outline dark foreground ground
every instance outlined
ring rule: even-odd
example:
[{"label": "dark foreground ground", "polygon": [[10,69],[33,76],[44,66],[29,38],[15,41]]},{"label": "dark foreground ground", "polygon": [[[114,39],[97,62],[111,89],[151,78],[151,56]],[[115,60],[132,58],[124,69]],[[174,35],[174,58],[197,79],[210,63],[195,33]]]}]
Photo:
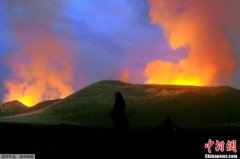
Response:
[{"label": "dark foreground ground", "polygon": [[[70,159],[92,159],[109,158],[113,159],[118,158],[124,159],[131,158],[155,159],[166,158],[205,158],[205,154],[208,154],[207,149],[203,146],[210,139],[214,141],[218,140],[226,142],[235,139],[239,143],[240,131],[236,130],[222,130],[216,131],[204,130],[180,129],[176,131],[168,132],[161,131],[157,129],[151,130],[131,130],[120,132],[113,129],[91,128],[67,125],[45,126],[47,125],[34,125],[7,123],[0,123],[0,133],[1,139],[0,154],[36,154],[36,159],[53,159],[57,158]],[[238,154],[231,151],[217,152],[215,150],[215,145],[213,145],[211,149],[213,154],[230,154],[234,155]]]}]

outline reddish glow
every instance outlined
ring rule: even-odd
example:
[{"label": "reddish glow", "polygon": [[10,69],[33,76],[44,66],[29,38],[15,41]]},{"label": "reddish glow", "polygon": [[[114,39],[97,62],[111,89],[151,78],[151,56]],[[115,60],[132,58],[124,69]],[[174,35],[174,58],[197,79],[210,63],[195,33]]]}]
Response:
[{"label": "reddish glow", "polygon": [[212,85],[219,84],[219,79],[228,77],[232,75],[235,69],[237,62],[234,56],[227,37],[222,27],[228,23],[230,24],[227,14],[231,13],[230,8],[232,7],[225,7],[233,4],[226,2],[217,3],[220,1],[202,1],[180,0],[179,1],[173,0],[164,1],[156,0],[149,0],[150,8],[149,15],[152,21],[152,24],[158,24],[164,29],[164,33],[167,39],[169,44],[173,49],[177,49],[181,47],[185,47],[189,50],[186,58],[181,60],[177,63],[158,60],[150,62],[146,65],[145,72],[148,77],[146,83],[170,84],[191,85]]},{"label": "reddish glow", "polygon": [[123,70],[121,74],[120,81],[127,82],[129,82],[130,79],[129,74],[129,68],[127,68]]},{"label": "reddish glow", "polygon": [[8,90],[8,93],[4,97],[4,102],[15,100],[18,100],[28,106],[33,106],[41,101],[59,98],[63,98],[73,93],[72,85],[74,80],[73,77],[72,60],[69,56],[70,49],[66,47],[56,38],[52,36],[45,36],[37,39],[37,40],[27,44],[20,52],[13,53],[9,59],[9,63],[14,73],[14,77],[4,84]]}]

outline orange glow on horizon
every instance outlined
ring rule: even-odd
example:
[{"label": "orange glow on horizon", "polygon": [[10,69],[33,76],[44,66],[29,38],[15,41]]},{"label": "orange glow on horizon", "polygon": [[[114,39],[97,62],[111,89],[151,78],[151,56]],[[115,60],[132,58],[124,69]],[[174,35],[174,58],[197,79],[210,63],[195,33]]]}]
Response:
[{"label": "orange glow on horizon", "polygon": [[192,80],[180,79],[174,79],[174,80],[166,82],[163,82],[155,80],[149,80],[145,83],[148,84],[165,84],[176,85],[191,86],[204,86],[199,79]]},{"label": "orange glow on horizon", "polygon": [[169,84],[180,85],[188,85],[199,86],[203,86],[203,85],[199,79],[191,80],[186,80],[182,79],[184,80],[178,79],[180,80],[176,80]]},{"label": "orange glow on horizon", "polygon": [[[211,66],[201,66],[206,69],[196,71],[195,68],[198,67],[200,68],[200,64],[199,66],[195,66],[192,64],[190,64],[194,67],[186,69],[188,65],[185,63],[189,61],[185,60],[181,60],[178,64],[174,64],[170,62],[167,62],[159,60],[154,61],[147,64],[145,70],[146,75],[149,77],[147,81],[144,82],[147,84],[163,84],[184,85],[205,86],[210,83],[212,76],[213,73],[214,75],[214,69],[211,69]],[[197,65],[196,62],[195,65]]]},{"label": "orange glow on horizon", "polygon": [[10,79],[5,83],[8,93],[4,95],[3,101],[6,102],[10,101],[17,100],[30,107],[35,105],[40,102],[47,100],[51,100],[55,99],[64,98],[74,92],[72,88],[73,80],[73,70],[72,66],[73,62],[69,54],[70,50],[56,38],[50,35],[39,38],[37,40],[27,44],[20,52],[13,53],[11,57],[8,59],[14,75],[14,78]]},{"label": "orange glow on horizon", "polygon": [[120,81],[127,82],[128,82],[130,78],[129,75],[129,68],[125,68],[124,71],[123,69],[120,77]]},{"label": "orange glow on horizon", "polygon": [[22,98],[17,99],[18,101],[29,107],[31,107],[35,105],[36,103],[33,102],[35,101],[32,101],[26,97],[22,97]]},{"label": "orange glow on horizon", "polygon": [[[148,79],[144,82],[147,83],[189,85],[205,86],[208,85],[215,85],[220,83],[221,79],[227,79],[233,74],[237,65],[237,61],[233,54],[233,50],[230,45],[228,37],[226,33],[222,28],[230,22],[231,22],[227,16],[221,16],[226,15],[232,16],[235,14],[229,10],[221,10],[226,6],[225,2],[219,3],[215,3],[215,1],[207,1],[209,7],[206,7],[205,3],[201,1],[181,0],[176,1],[174,0],[163,1],[155,0],[148,0],[150,7],[149,16],[151,19],[151,24],[156,24],[162,27],[164,31],[164,34],[169,45],[172,49],[187,48],[188,52],[186,57],[177,63],[174,63],[170,61],[155,60],[146,64],[145,73]],[[234,5],[234,3],[230,4],[227,5]]]}]

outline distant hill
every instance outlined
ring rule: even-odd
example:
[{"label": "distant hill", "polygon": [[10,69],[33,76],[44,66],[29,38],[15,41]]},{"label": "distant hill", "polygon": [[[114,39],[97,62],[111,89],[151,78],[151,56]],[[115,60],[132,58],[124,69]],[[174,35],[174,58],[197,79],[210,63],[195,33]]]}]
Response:
[{"label": "distant hill", "polygon": [[1,104],[0,105],[0,117],[14,115],[24,113],[28,111],[28,107],[26,106],[22,103],[16,100],[8,102]]},{"label": "distant hill", "polygon": [[56,104],[56,103],[61,101],[61,99],[55,99],[53,100],[48,100],[41,102],[37,104],[32,107],[29,107],[32,113],[33,110],[34,111],[43,109],[54,104]]},{"label": "distant hill", "polygon": [[28,107],[22,103],[17,100],[12,101],[1,104],[0,105],[0,117],[2,117],[16,115],[27,113],[28,113],[42,109],[51,105],[61,100],[62,99],[57,99],[53,100],[49,100],[42,102],[39,103],[32,107]]},{"label": "distant hill", "polygon": [[115,99],[114,95],[116,91],[122,92],[127,106],[126,113],[129,118],[129,123],[131,127],[151,126],[156,126],[161,124],[167,116],[170,116],[176,125],[187,125],[200,127],[204,125],[226,125],[231,124],[240,125],[240,90],[227,86],[211,87],[189,86],[166,85],[148,84],[131,84],[118,81],[104,80],[92,84],[78,91],[56,103],[43,109],[26,114],[0,118],[0,121],[34,123],[42,123],[57,124],[61,123],[74,124],[86,126],[93,126],[112,127],[113,125],[108,115],[113,106],[114,100]]}]

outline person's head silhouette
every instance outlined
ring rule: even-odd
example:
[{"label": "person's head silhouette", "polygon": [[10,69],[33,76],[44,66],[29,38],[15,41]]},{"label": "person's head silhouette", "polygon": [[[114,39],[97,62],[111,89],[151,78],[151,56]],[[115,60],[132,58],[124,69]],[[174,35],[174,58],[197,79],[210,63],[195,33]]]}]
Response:
[{"label": "person's head silhouette", "polygon": [[123,97],[121,92],[116,92],[115,94],[115,98],[118,100],[123,100]]}]

